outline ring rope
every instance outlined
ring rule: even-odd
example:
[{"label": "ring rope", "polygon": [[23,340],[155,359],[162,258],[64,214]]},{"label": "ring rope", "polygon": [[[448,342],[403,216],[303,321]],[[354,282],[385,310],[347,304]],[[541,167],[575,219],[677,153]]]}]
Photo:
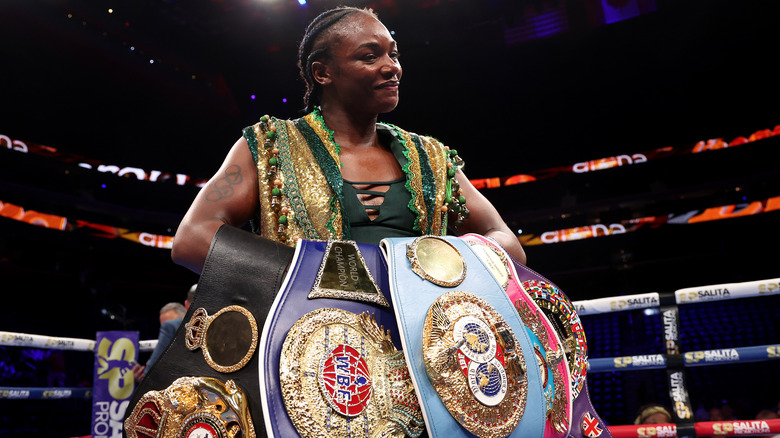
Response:
[{"label": "ring rope", "polygon": [[[94,351],[95,347],[95,341],[87,339],[59,337],[0,331],[0,345],[5,346],[30,347],[47,349],[81,351]],[[145,340],[139,341],[139,351],[153,351],[159,340],[155,339],[153,340]]]},{"label": "ring rope", "polygon": [[[697,422],[693,424],[697,436],[751,436],[780,434],[780,418],[770,420],[738,420],[707,422]],[[33,400],[78,399],[92,399],[92,388],[42,388],[32,387],[28,388],[0,387],[0,399]],[[613,438],[673,438],[678,437],[676,424],[670,423],[663,424],[641,425],[622,425],[608,426]]]},{"label": "ring rope", "polygon": [[681,305],[713,301],[773,295],[780,294],[780,278],[735,283],[731,283],[685,288],[668,293],[660,293],[656,292],[610,297],[588,300],[573,301],[572,303],[580,316],[615,312],[620,311],[658,307],[667,304],[674,304]]},{"label": "ring rope", "polygon": [[71,399],[92,399],[93,388],[74,387],[70,388],[62,387],[0,387],[0,399],[38,400]]},{"label": "ring rope", "polygon": [[[579,315],[590,315],[637,309],[659,307],[669,297],[673,295],[677,304],[689,304],[699,302],[773,295],[780,294],[780,277],[772,279],[704,286],[680,289],[673,293],[661,294],[656,292],[576,301],[572,302]],[[87,339],[48,336],[0,331],[0,345],[63,350],[86,351],[94,351],[96,341]],[[152,351],[157,343],[157,339],[139,341],[139,351]]]},{"label": "ring rope", "polygon": [[[645,293],[571,302],[580,315],[589,315],[658,307],[669,309],[678,305],[720,300],[737,299],[780,294],[780,277],[763,280],[686,288],[667,293]],[[780,344],[710,350],[693,351],[680,354],[657,354],[589,359],[589,372],[596,372],[672,368],[669,359],[683,358],[679,365],[690,367],[721,364],[742,363],[780,359]],[[608,426],[614,438],[658,438],[687,437],[694,431],[695,436],[719,436],[772,435],[780,433],[780,419],[770,420],[743,420],[707,422],[683,422],[675,424]],[[0,331],[0,345],[78,351],[95,351],[95,340],[57,337]],[[36,388],[0,387],[0,399],[92,399],[92,388]],[[152,351],[157,343],[157,339],[139,341],[139,351]],[[679,316],[675,313],[675,325]]]},{"label": "ring rope", "polygon": [[[738,420],[697,422],[693,423],[695,430],[696,436],[755,436],[780,434],[780,419],[770,419],[768,420]],[[672,423],[662,424],[624,425],[608,426],[613,438],[667,438],[678,437],[677,425]]]},{"label": "ring rope", "polygon": [[[740,363],[746,363],[780,359],[780,344],[770,344],[766,345],[695,351],[683,353],[684,366],[689,367]],[[588,372],[600,372],[657,369],[667,368],[667,358],[662,354],[626,356],[603,358],[588,358],[589,365]]]}]

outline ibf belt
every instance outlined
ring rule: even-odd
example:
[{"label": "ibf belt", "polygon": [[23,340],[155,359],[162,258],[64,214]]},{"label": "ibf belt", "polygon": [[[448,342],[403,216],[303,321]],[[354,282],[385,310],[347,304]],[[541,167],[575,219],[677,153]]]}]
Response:
[{"label": "ibf belt", "polygon": [[611,438],[612,436],[603,420],[599,417],[590,399],[586,378],[587,366],[587,343],[584,330],[576,310],[566,294],[553,283],[543,276],[515,260],[511,259],[518,281],[522,284],[523,288],[538,305],[547,317],[563,344],[571,380],[572,402],[572,421],[569,431],[569,436],[576,438],[595,438],[600,437]]},{"label": "ibf belt", "polygon": [[395,347],[400,344],[394,316],[390,308],[386,264],[377,246],[358,244],[348,241],[322,241],[300,240],[284,285],[274,302],[260,340],[260,382],[265,424],[269,436],[282,437],[300,436],[311,437],[385,436],[389,437],[418,436],[423,432],[424,423],[407,369],[403,353]]},{"label": "ibf belt", "polygon": [[410,373],[420,400],[427,429],[432,437],[463,437],[475,435],[481,437],[543,437],[545,424],[545,411],[540,372],[533,346],[523,323],[504,290],[465,241],[452,237],[423,236],[419,238],[392,238],[383,240],[380,245],[387,257],[392,300]]},{"label": "ibf belt", "polygon": [[522,287],[517,277],[517,272],[509,255],[499,243],[492,239],[476,234],[468,234],[460,237],[468,243],[485,264],[496,279],[505,289],[508,296],[516,308],[528,331],[536,353],[542,377],[543,390],[547,420],[545,430],[545,438],[561,438],[566,436],[571,425],[572,395],[570,374],[564,352],[564,346],[554,328],[536,303]]}]

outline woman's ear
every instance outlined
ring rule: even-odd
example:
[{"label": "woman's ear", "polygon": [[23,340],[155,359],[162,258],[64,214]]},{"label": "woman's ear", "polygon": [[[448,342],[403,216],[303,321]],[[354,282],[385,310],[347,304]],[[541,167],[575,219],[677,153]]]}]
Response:
[{"label": "woman's ear", "polygon": [[320,85],[325,85],[331,82],[330,74],[330,70],[327,64],[319,61],[313,62],[311,67],[313,79]]}]

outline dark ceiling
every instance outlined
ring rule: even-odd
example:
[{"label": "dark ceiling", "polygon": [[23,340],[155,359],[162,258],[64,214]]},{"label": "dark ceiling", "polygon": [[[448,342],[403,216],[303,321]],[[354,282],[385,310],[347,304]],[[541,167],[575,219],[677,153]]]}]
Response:
[{"label": "dark ceiling", "polygon": [[[708,138],[732,139],[780,124],[780,94],[776,70],[780,1],[746,0],[354,0],[351,5],[374,7],[400,44],[404,74],[399,108],[381,118],[457,147],[471,178],[515,175],[617,155],[643,152],[666,146],[685,147]],[[106,163],[209,178],[243,128],[264,114],[296,118],[303,90],[295,65],[297,44],[309,19],[341,1],[311,0],[305,8],[290,0],[0,0],[0,201],[94,223],[171,235],[196,192],[196,187],[152,183],[98,173],[44,157],[5,150],[2,136],[44,145]],[[0,216],[0,330],[91,339],[97,330],[139,330],[142,340],[157,337],[157,310],[168,301],[181,299],[198,276],[171,262],[169,251],[124,240],[97,237],[84,227],[71,232],[47,229]],[[512,227],[532,233],[653,216],[684,215],[712,207],[758,202],[780,195],[779,136],[737,148],[661,159],[637,165],[484,191]],[[669,292],[678,288],[778,278],[779,211],[695,224],[672,224],[593,239],[526,247],[531,267],[553,280],[574,300],[650,292]],[[518,38],[535,19],[554,16],[559,30],[538,38]],[[38,420],[59,407],[46,406],[0,416],[0,430],[36,412],[36,423],[63,424]],[[603,6],[642,9],[636,17],[607,24],[598,13]],[[775,343],[777,330],[765,333]]]},{"label": "dark ceiling", "polygon": [[[385,0],[352,4],[374,6],[399,42],[405,69],[401,103],[396,111],[383,117],[412,131],[433,135],[459,148],[471,177],[501,176],[668,145],[687,145],[704,138],[744,135],[777,123],[775,74],[770,66],[777,41],[775,18],[780,10],[777,2],[709,0],[605,1],[612,5],[641,4],[649,11],[634,18],[602,26],[595,17],[602,2],[587,0]],[[2,48],[0,134],[82,154],[108,162],[210,176],[241,129],[266,113],[284,117],[297,116],[303,88],[295,66],[296,48],[307,22],[318,13],[341,2],[317,0],[302,8],[295,0],[76,0],[72,1],[3,2],[0,8]],[[505,32],[546,11],[558,11],[566,24],[559,33],[508,45]],[[511,159],[497,159],[495,150],[505,151]]]},{"label": "dark ceiling", "polygon": [[[713,136],[731,139],[780,124],[774,60],[780,2],[709,0],[674,1],[572,0],[385,0],[352,4],[373,5],[399,42],[405,71],[400,106],[382,118],[412,131],[433,135],[460,150],[470,178],[513,175],[615,155],[642,152],[664,146],[684,147]],[[295,67],[296,46],[309,19],[337,2],[312,0],[306,8],[293,1],[229,0],[81,0],[77,1],[0,1],[0,134],[78,154],[107,163],[210,177],[242,129],[264,113],[295,118],[303,88]],[[676,213],[774,196],[780,176],[772,160],[777,138],[758,148],[693,159],[669,160],[641,168],[599,172],[584,179],[567,178],[486,192],[513,227],[541,232],[603,221]],[[771,215],[562,244],[526,248],[535,268],[557,280],[575,299],[776,276],[771,249],[777,245]],[[196,276],[170,262],[166,251],[126,242],[38,228],[0,217],[1,275],[42,288],[61,287],[98,309],[112,308],[128,314],[123,323],[155,330],[154,312],[160,305],[183,294]],[[85,171],[62,174],[48,159],[0,154],[0,200],[69,217],[170,235],[194,195],[195,188],[111,180],[109,190],[96,189],[105,178]],[[549,9],[564,14],[567,30],[515,44],[506,42],[505,33]],[[640,4],[652,10],[624,21],[601,25],[592,13],[601,4]],[[75,306],[66,294],[49,310],[54,321],[60,309]],[[104,322],[86,323],[87,334]],[[742,239],[748,229],[762,238]]]}]

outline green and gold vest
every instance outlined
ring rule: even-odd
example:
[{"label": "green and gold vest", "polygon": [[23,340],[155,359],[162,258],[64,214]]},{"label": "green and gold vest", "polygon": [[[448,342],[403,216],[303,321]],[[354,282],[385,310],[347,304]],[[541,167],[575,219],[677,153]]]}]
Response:
[{"label": "green and gold vest", "polygon": [[[244,129],[243,133],[248,142],[257,167],[259,186],[259,208],[252,222],[252,231],[267,238],[292,246],[300,238],[321,240],[334,239],[350,239],[350,223],[344,216],[343,178],[340,171],[339,146],[333,141],[333,132],[328,129],[320,112],[316,110],[301,118],[293,120],[282,120],[264,115],[257,124]],[[448,211],[467,212],[455,176],[455,170],[463,165],[456,153],[434,138],[415,135],[392,125],[387,125],[402,142],[407,162],[402,168],[406,176],[406,188],[412,196],[408,206],[415,215],[414,231],[420,234],[446,235]]]}]

